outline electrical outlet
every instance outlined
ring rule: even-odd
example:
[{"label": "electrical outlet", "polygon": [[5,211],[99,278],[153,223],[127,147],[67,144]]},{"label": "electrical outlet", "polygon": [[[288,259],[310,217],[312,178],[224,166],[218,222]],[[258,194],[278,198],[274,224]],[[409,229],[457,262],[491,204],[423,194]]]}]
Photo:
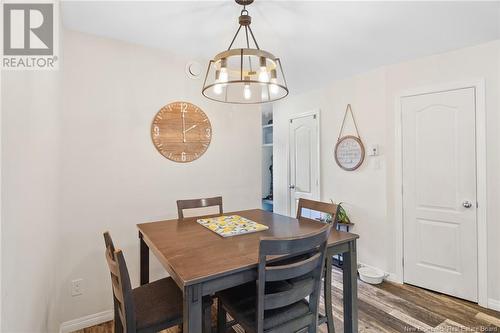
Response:
[{"label": "electrical outlet", "polygon": [[79,278],[81,279],[76,279],[71,281],[71,295],[74,296],[78,296],[83,294],[83,279]]}]

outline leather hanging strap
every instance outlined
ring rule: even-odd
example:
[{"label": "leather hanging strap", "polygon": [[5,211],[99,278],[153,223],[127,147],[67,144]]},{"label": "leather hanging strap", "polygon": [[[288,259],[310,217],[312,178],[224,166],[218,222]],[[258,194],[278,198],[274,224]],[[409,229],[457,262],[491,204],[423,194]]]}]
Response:
[{"label": "leather hanging strap", "polygon": [[338,138],[338,142],[340,140],[344,127],[348,112],[350,112],[355,128],[357,137],[360,139],[361,139],[358,129],[356,121],[350,104],[348,104],[345,112],[343,120]]}]

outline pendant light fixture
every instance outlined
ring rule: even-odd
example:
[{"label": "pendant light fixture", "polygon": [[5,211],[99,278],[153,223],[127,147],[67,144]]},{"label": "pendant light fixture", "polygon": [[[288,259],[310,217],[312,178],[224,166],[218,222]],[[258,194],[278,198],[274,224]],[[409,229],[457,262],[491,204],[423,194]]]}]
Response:
[{"label": "pendant light fixture", "polygon": [[[235,0],[237,4],[242,5],[243,9],[239,17],[239,26],[227,50],[219,53],[209,62],[203,86],[202,94],[209,99],[220,102],[238,104],[254,104],[272,102],[286,97],[289,93],[287,86],[280,59],[276,57],[271,53],[260,49],[250,25],[251,17],[246,8],[255,0]],[[239,34],[244,29],[246,48],[232,48]],[[255,47],[251,48],[249,35]]]}]

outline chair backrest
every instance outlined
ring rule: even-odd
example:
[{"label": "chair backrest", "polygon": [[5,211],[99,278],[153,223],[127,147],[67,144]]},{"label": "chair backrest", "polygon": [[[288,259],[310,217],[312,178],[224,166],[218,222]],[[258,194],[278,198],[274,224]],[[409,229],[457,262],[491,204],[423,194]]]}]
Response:
[{"label": "chair backrest", "polygon": [[[264,325],[264,311],[274,309],[282,308],[300,301],[309,296],[309,312],[305,315],[298,318],[294,318],[287,322],[280,332],[294,332],[309,326],[317,327],[319,301],[322,272],[324,264],[327,242],[331,229],[331,224],[326,224],[318,231],[304,236],[287,238],[261,238],[260,243],[257,289],[257,332],[262,333]],[[272,293],[272,288],[279,281],[288,287]],[[286,256],[286,260],[280,261],[269,262],[269,256]]]},{"label": "chair backrest", "polygon": [[187,209],[202,208],[204,207],[219,206],[219,214],[223,214],[223,209],[222,198],[223,197],[219,196],[217,197],[197,199],[181,200],[177,200],[178,214],[179,220],[184,218],[183,210]]},{"label": "chair backrest", "polygon": [[300,198],[298,204],[297,210],[297,214],[296,218],[299,219],[304,218],[302,215],[302,210],[303,208],[322,213],[331,215],[332,222],[335,228],[336,220],[337,205],[331,203],[327,203]]},{"label": "chair backrest", "polygon": [[104,236],[106,248],[105,255],[111,275],[112,288],[115,305],[115,317],[116,315],[120,316],[114,320],[120,320],[123,328],[123,332],[136,332],[136,322],[134,305],[131,285],[127,267],[123,254],[121,250],[116,250],[110,235],[109,232],[105,232]]}]

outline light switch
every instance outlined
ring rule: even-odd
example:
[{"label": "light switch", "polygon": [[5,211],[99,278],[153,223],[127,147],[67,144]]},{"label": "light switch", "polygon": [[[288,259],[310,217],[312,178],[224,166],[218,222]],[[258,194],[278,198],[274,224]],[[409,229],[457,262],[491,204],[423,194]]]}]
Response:
[{"label": "light switch", "polygon": [[378,156],[379,154],[379,146],[377,144],[373,144],[368,147],[368,150],[367,155],[370,156]]}]

